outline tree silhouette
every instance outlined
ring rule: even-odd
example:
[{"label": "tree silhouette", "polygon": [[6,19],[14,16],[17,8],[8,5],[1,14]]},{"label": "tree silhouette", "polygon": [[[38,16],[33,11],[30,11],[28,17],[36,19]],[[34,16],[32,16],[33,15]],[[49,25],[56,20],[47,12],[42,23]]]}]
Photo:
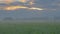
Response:
[{"label": "tree silhouette", "polygon": [[13,20],[13,18],[11,17],[6,17],[2,20]]}]

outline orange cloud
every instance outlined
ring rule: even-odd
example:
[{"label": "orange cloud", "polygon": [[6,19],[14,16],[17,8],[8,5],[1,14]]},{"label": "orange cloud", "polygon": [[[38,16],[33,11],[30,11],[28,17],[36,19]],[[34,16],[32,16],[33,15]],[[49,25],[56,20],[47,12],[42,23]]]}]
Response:
[{"label": "orange cloud", "polygon": [[19,1],[24,3],[28,1],[26,0],[19,0]]},{"label": "orange cloud", "polygon": [[22,9],[33,10],[43,10],[45,9],[34,7],[32,7],[30,8],[26,6],[11,6],[9,7],[5,7],[4,11],[5,10],[11,10]]}]

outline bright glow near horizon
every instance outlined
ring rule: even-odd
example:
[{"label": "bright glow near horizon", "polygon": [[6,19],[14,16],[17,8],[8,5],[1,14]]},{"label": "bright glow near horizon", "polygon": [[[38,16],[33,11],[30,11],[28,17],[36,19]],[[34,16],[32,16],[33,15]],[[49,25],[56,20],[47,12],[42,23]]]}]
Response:
[{"label": "bright glow near horizon", "polygon": [[35,10],[40,10],[38,11],[43,10],[45,9],[35,7],[31,7],[31,8],[24,6],[11,6],[9,7],[5,7],[4,11],[5,10],[13,10],[20,9],[24,9]]}]

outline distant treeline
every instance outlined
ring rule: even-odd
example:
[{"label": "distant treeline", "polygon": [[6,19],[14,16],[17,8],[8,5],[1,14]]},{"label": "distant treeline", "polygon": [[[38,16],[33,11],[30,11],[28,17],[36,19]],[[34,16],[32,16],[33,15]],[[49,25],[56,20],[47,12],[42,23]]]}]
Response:
[{"label": "distant treeline", "polygon": [[60,17],[48,18],[50,17],[39,17],[27,18],[17,18],[15,19],[11,17],[5,17],[7,18],[3,18],[3,20],[50,20],[54,19],[55,20],[60,20]]}]

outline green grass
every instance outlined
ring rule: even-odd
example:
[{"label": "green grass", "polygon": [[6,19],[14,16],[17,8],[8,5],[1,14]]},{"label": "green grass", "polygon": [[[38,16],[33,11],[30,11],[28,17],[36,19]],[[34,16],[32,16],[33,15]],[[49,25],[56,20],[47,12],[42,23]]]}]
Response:
[{"label": "green grass", "polygon": [[24,22],[25,23],[21,22],[19,23],[15,22],[17,23],[11,23],[9,22],[3,23],[1,21],[0,26],[0,34],[60,34],[60,24],[58,23],[59,24],[55,23],[45,23],[35,22],[37,23],[33,22],[28,22],[30,23],[26,22],[28,23]]}]

